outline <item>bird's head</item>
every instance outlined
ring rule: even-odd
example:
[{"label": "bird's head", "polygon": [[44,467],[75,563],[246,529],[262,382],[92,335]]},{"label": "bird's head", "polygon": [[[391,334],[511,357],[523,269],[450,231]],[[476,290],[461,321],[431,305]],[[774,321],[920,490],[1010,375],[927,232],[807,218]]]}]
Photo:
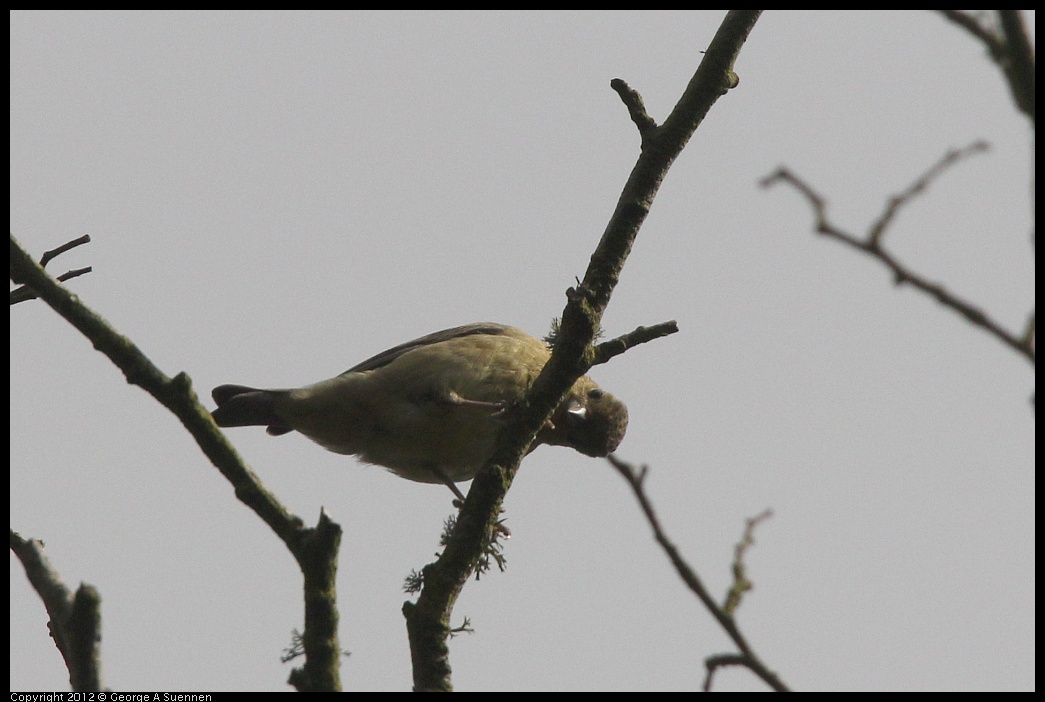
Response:
[{"label": "bird's head", "polygon": [[544,443],[571,447],[583,454],[594,457],[604,457],[616,449],[626,433],[628,418],[627,409],[623,402],[600,388],[585,375],[577,381],[551,420],[551,426],[546,428],[538,438]]}]

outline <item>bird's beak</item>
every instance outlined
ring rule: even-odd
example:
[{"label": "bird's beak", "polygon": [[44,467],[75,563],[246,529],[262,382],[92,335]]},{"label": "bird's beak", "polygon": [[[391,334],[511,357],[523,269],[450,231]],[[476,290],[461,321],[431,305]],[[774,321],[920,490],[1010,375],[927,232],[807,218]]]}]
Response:
[{"label": "bird's beak", "polygon": [[573,419],[578,421],[582,421],[586,418],[587,412],[587,408],[580,402],[571,399],[566,413]]}]

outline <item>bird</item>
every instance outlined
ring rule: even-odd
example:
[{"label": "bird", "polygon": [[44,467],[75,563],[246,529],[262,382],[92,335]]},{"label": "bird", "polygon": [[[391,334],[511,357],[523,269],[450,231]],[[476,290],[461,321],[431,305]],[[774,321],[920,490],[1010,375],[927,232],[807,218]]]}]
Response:
[{"label": "bird", "polygon": [[[356,365],[338,376],[296,389],[261,389],[240,385],[220,385],[211,392],[217,407],[211,415],[219,427],[266,426],[268,434],[276,436],[296,431],[332,452],[357,456],[363,462],[382,466],[398,476],[417,482],[447,484],[461,502],[465,499],[455,483],[470,480],[491,456],[507,412],[524,397],[552,353],[546,343],[513,326],[483,322],[438,331],[388,349]],[[542,444],[570,447],[587,456],[602,457],[614,452],[626,434],[628,415],[626,405],[585,375],[579,378],[533,442],[530,451]]]}]

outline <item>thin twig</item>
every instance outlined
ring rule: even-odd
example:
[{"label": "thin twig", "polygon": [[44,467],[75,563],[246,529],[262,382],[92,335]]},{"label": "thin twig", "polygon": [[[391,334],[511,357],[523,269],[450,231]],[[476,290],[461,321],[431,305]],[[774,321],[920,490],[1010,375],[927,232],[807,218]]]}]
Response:
[{"label": "thin twig", "polygon": [[947,19],[968,32],[984,44],[988,49],[992,56],[999,57],[1003,52],[1001,38],[983,22],[983,17],[974,15],[966,11],[956,10],[938,10]]},{"label": "thin twig", "polygon": [[976,305],[947,290],[942,284],[929,280],[906,266],[884,247],[882,239],[899,210],[917,195],[925,191],[929,184],[948,168],[967,156],[984,151],[988,147],[982,141],[964,148],[950,151],[905,190],[889,199],[882,213],[870,227],[864,238],[845,231],[832,224],[827,217],[825,199],[797,175],[783,167],[761,180],[761,187],[769,187],[780,182],[790,184],[808,200],[813,210],[816,232],[841,242],[876,259],[890,270],[896,285],[908,284],[934,298],[941,304],[962,316],[972,324],[986,331],[1034,364],[1036,355],[1033,334],[1017,335],[1007,330]]},{"label": "thin twig", "polygon": [[[631,488],[654,533],[655,539],[665,552],[683,581],[711,613],[730,637],[739,650],[740,654],[731,654],[732,664],[744,665],[776,691],[788,691],[787,687],[757,656],[737,626],[732,614],[717,604],[697,573],[692,569],[664,531],[644,487],[644,483],[649,467],[643,466],[639,469],[611,454],[607,459],[610,463],[624,478]],[[722,664],[712,665],[711,661],[718,660],[722,656],[715,656],[705,661],[709,671],[705,685],[710,687],[710,677],[715,667]],[[753,528],[753,523],[749,519],[748,530]],[[765,517],[755,517],[759,520]]]},{"label": "thin twig", "polygon": [[[41,256],[40,265],[43,269],[53,259],[65,252],[91,241],[90,235],[84,235],[45,253]],[[37,293],[29,286],[23,285],[10,292],[10,305],[18,304],[38,297]],[[61,282],[83,275],[92,271],[91,267],[71,270],[55,278]]]},{"label": "thin twig", "polygon": [[724,611],[732,617],[741,603],[744,594],[755,586],[747,577],[746,568],[744,561],[745,552],[754,544],[754,530],[762,522],[770,518],[773,514],[772,510],[767,508],[762,513],[746,520],[746,526],[742,538],[734,547],[734,560],[732,568],[734,578],[733,583],[727,593],[723,607]]},{"label": "thin twig", "polygon": [[656,122],[647,112],[641,95],[633,89],[622,79],[612,79],[610,85],[616,91],[627,108],[632,120],[638,129],[640,136],[644,136],[652,130],[658,128]]},{"label": "thin twig", "polygon": [[592,365],[597,365],[603,363],[635,346],[678,332],[678,326],[675,320],[666,322],[647,327],[641,326],[630,332],[608,341],[598,344],[595,348],[595,358]]},{"label": "thin twig", "polygon": [[870,229],[868,239],[871,243],[877,245],[899,211],[904,206],[911,200],[925,191],[934,179],[940,176],[946,169],[956,164],[961,160],[975,154],[988,151],[990,147],[987,142],[980,140],[960,149],[951,149],[939,160],[902,192],[890,197],[882,214],[875,222]]},{"label": "thin twig", "polygon": [[41,258],[40,263],[41,267],[45,268],[50,261],[60,255],[72,249],[90,242],[91,240],[89,235],[84,235],[76,239],[70,241],[52,250],[45,252]]}]

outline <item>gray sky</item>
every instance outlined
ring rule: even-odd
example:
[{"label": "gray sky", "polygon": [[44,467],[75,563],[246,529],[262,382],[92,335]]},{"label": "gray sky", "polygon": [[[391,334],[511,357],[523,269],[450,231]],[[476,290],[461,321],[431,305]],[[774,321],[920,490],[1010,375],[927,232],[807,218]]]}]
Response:
[{"label": "gray sky", "polygon": [[[724,594],[744,519],[772,506],[746,562],[754,584],[737,617],[755,649],[788,684],[799,689],[1032,689],[1034,685],[1034,376],[1027,361],[910,288],[896,288],[879,264],[811,233],[810,209],[792,190],[758,188],[758,179],[786,163],[827,195],[833,220],[857,233],[946,150],[986,138],[994,148],[952,169],[900,215],[886,241],[903,260],[1019,331],[1033,305],[1029,129],[981,46],[933,13],[769,12],[758,22],[736,65],[742,84],[717,103],[666,179],[603,321],[609,335],[674,318],[682,331],[594,369],[595,380],[628,403],[632,422],[618,456],[650,467],[648,490],[671,537],[717,595]],[[391,345],[444,327],[491,319],[543,334],[584,269],[637,155],[638,135],[609,80],[628,80],[658,121],[673,107],[723,16],[707,13],[12,13],[11,35],[11,231],[35,255],[85,233],[94,242],[51,263],[53,274],[91,264],[95,271],[68,285],[171,375],[186,370],[203,398],[220,382],[289,387],[324,379]],[[68,583],[89,582],[102,591],[104,680],[113,690],[282,690],[290,670],[278,657],[302,622],[300,574],[279,540],[242,504],[172,416],[124,378],[65,322],[38,301],[11,309],[11,525],[40,540]],[[624,483],[605,462],[545,446],[527,459],[507,499],[508,570],[469,583],[454,613],[477,630],[449,642],[456,689],[694,689],[702,682],[704,656],[732,650],[724,635],[674,575]],[[351,690],[406,690],[411,683],[401,580],[432,560],[451,499],[445,488],[411,483],[293,436],[273,439],[259,429],[237,429],[227,435],[271,489],[308,522],[324,508],[345,528],[339,575],[344,686]],[[45,610],[11,557],[11,690],[66,689],[67,675],[47,632]],[[734,669],[718,676],[718,690],[764,689],[750,674]]]}]

